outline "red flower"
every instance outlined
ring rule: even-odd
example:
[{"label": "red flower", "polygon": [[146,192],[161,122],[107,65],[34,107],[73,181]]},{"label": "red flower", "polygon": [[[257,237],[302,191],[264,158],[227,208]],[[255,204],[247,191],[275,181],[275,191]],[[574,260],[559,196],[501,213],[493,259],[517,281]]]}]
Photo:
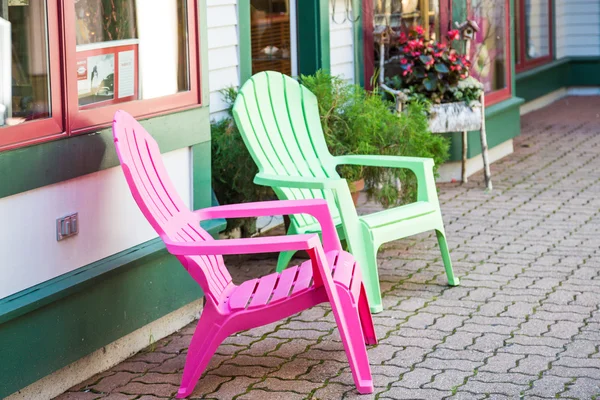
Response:
[{"label": "red flower", "polygon": [[460,34],[458,30],[450,30],[449,32],[448,30],[447,37],[449,41],[459,40]]},{"label": "red flower", "polygon": [[461,74],[460,77],[462,79],[466,79],[467,75],[465,74]]},{"label": "red flower", "polygon": [[398,40],[400,44],[403,44],[407,42],[407,37],[405,33],[403,32],[402,31],[399,35]]},{"label": "red flower", "polygon": [[406,65],[408,62],[409,61],[405,58],[404,58],[400,60],[400,63],[404,65]]},{"label": "red flower", "polygon": [[413,29],[413,31],[419,35],[423,35],[424,33],[424,29],[420,26],[415,26]]}]

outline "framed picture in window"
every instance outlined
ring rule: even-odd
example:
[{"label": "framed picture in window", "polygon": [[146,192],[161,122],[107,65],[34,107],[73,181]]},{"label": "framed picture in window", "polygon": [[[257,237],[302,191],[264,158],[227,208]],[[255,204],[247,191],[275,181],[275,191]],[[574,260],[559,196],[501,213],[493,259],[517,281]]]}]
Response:
[{"label": "framed picture in window", "polygon": [[85,109],[112,104],[131,101],[138,99],[138,46],[136,38],[131,40],[104,42],[92,45],[78,46],[76,59],[78,102],[80,109]]}]

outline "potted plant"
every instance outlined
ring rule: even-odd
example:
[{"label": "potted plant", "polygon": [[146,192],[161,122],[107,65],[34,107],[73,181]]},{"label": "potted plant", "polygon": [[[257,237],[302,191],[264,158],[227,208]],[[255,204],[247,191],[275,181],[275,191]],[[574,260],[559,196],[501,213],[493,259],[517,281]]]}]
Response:
[{"label": "potted plant", "polygon": [[390,38],[390,44],[396,47],[398,51],[397,55],[393,61],[400,63],[401,76],[395,76],[386,80],[386,86],[403,93],[405,103],[420,102],[429,105],[429,127],[433,133],[477,130],[481,127],[482,107],[480,100],[483,90],[483,85],[469,75],[471,64],[465,55],[459,54],[457,50],[453,47],[460,38],[460,30],[452,30],[447,33],[448,43],[435,42],[424,37],[423,30],[419,25],[410,30],[408,34],[402,32]]},{"label": "potted plant", "polygon": [[[427,117],[421,104],[414,103],[409,106],[406,113],[398,115],[392,112],[392,104],[377,93],[369,92],[357,85],[350,84],[338,77],[334,77],[323,71],[319,71],[314,75],[301,77],[301,82],[317,96],[324,135],[330,152],[333,156],[352,154],[372,154],[409,156],[434,158],[436,166],[441,164],[447,159],[448,141],[441,136],[431,134],[428,128]],[[339,174],[348,181],[351,191],[365,184],[371,198],[387,207],[414,200],[416,192],[416,182],[412,174],[403,169],[391,169],[341,165],[338,169]]]}]

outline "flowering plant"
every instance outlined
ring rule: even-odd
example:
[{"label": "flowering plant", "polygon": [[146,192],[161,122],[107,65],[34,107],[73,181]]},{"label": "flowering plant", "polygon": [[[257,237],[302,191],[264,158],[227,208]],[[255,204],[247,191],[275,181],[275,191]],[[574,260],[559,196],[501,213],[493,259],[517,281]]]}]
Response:
[{"label": "flowering plant", "polygon": [[395,89],[404,91],[409,100],[421,100],[433,103],[444,103],[462,101],[470,102],[470,97],[478,94],[471,91],[466,96],[459,87],[459,83],[469,78],[469,71],[471,64],[465,55],[461,55],[451,45],[460,38],[459,30],[452,30],[447,33],[448,44],[425,39],[423,27],[417,26],[412,28],[408,34],[400,33],[396,38],[395,44],[399,51],[397,58],[400,65],[401,75],[388,80],[387,84]]}]

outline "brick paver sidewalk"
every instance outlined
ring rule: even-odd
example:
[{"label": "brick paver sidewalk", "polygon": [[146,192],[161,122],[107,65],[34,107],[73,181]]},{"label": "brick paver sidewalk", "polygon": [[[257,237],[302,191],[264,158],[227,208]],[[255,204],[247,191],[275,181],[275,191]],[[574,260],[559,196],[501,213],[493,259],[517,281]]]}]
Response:
[{"label": "brick paver sidewalk", "polygon": [[[531,399],[550,398],[595,399],[600,393],[600,98],[570,98],[523,117],[523,135],[515,140],[515,153],[492,166],[494,191],[487,195],[482,189],[482,175],[478,175],[467,185],[441,185],[440,197],[456,271],[462,282],[461,287],[448,288],[434,234],[424,235],[390,244],[379,255],[385,311],[374,316],[380,343],[368,350],[376,387],[375,394],[361,397],[355,391],[343,349],[328,306],[317,307],[281,322],[233,336],[221,346],[191,398],[224,399],[338,399],[342,398],[441,399]],[[59,397],[61,399],[144,399],[169,398],[177,391],[187,347],[194,329],[192,325]],[[263,260],[232,267],[233,272],[243,279],[272,271],[275,260]]]}]

